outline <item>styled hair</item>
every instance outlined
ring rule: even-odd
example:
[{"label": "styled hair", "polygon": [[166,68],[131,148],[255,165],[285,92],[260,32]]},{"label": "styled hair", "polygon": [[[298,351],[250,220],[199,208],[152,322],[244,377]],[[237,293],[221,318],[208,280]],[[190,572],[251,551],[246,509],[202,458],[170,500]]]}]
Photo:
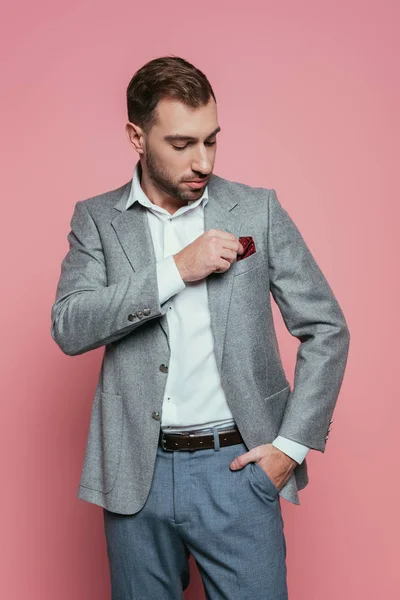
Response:
[{"label": "styled hair", "polygon": [[127,88],[127,108],[129,121],[141,127],[147,134],[157,121],[157,113],[156,108],[160,100],[167,98],[175,98],[190,107],[196,108],[208,104],[211,96],[216,101],[212,87],[206,76],[197,68],[182,58],[174,56],[165,56],[151,60],[141,67],[133,76]]}]

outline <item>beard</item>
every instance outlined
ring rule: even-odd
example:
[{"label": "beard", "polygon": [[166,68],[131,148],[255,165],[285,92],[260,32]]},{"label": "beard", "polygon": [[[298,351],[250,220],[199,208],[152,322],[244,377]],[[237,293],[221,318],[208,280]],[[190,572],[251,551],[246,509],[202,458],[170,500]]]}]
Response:
[{"label": "beard", "polygon": [[188,201],[201,196],[205,188],[193,189],[185,189],[181,184],[174,182],[166,170],[162,168],[154,155],[148,147],[144,158],[148,174],[152,182],[157,188],[183,203],[187,203]]}]

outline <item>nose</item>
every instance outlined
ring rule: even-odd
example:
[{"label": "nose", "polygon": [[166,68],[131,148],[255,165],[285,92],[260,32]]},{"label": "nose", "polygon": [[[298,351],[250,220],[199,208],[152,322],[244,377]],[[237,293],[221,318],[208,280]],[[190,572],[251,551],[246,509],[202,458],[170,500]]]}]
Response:
[{"label": "nose", "polygon": [[195,172],[200,173],[204,175],[209,175],[212,169],[212,165],[206,148],[200,148],[193,160],[192,165],[192,170]]}]

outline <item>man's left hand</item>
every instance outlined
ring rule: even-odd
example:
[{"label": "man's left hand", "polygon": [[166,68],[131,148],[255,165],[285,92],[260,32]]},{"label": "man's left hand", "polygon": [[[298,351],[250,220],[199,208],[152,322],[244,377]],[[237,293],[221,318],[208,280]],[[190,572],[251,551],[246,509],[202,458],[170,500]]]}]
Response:
[{"label": "man's left hand", "polygon": [[290,477],[294,469],[298,464],[297,462],[270,443],[268,443],[253,448],[249,451],[236,457],[230,464],[230,469],[240,469],[250,462],[257,462],[260,467],[264,470],[279,491],[283,487]]}]

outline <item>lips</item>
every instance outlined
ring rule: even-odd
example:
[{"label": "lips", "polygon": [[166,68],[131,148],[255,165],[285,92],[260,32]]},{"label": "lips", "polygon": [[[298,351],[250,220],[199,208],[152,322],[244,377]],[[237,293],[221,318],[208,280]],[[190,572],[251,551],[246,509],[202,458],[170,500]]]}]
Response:
[{"label": "lips", "polygon": [[204,180],[197,180],[187,181],[186,183],[191,187],[196,188],[203,187],[208,181],[208,179]]}]

